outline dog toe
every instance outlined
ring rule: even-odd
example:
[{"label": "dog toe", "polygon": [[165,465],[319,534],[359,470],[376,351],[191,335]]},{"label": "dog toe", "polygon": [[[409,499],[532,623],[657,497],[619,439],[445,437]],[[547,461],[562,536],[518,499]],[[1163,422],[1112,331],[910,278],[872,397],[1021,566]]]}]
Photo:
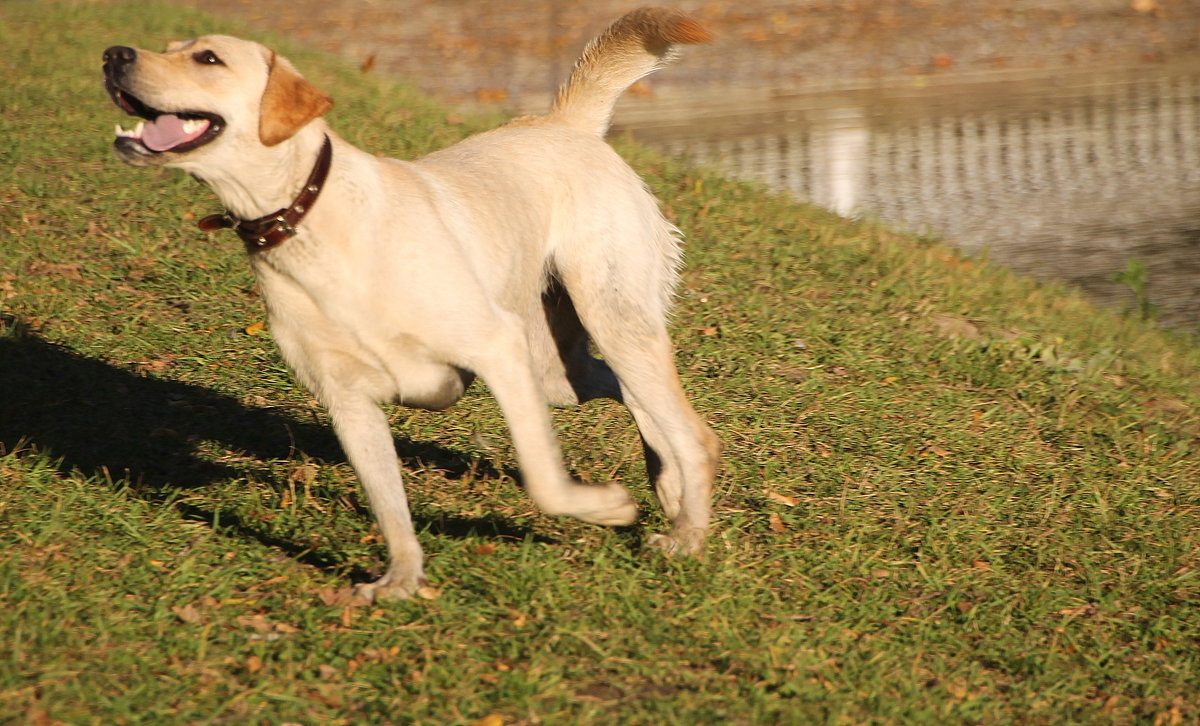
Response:
[{"label": "dog toe", "polygon": [[706,536],[706,529],[692,527],[673,530],[670,534],[653,534],[648,537],[647,542],[648,546],[658,550],[668,556],[675,556],[700,558],[703,554]]},{"label": "dog toe", "polygon": [[364,599],[368,602],[396,601],[409,599],[421,589],[427,586],[427,582],[423,576],[409,577],[394,577],[390,574],[386,574],[375,582],[358,584],[354,589],[354,596]]}]

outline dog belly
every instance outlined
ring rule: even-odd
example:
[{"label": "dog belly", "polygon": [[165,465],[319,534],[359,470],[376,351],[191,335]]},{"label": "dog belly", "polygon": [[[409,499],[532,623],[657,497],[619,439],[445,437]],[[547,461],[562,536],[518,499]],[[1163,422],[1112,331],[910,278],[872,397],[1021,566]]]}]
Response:
[{"label": "dog belly", "polygon": [[473,380],[473,374],[460,368],[431,360],[422,360],[412,357],[402,357],[398,360],[394,357],[385,362],[390,376],[395,383],[394,402],[410,407],[432,410],[442,410],[457,402]]},{"label": "dog belly", "polygon": [[361,395],[379,403],[392,402],[411,407],[433,410],[445,409],[459,400],[474,378],[472,373],[439,359],[430,349],[408,335],[370,341],[346,333],[331,325],[322,325],[319,317],[309,318],[304,325],[295,325],[295,318],[272,316],[272,330],[282,353],[298,379],[327,407],[347,395]]},{"label": "dog belly", "polygon": [[457,402],[473,380],[473,374],[436,358],[422,345],[402,336],[402,341],[383,346],[360,347],[352,352],[344,350],[345,357],[340,363],[337,374],[362,383],[373,399],[381,403],[390,402],[410,407],[431,410],[442,410]]}]

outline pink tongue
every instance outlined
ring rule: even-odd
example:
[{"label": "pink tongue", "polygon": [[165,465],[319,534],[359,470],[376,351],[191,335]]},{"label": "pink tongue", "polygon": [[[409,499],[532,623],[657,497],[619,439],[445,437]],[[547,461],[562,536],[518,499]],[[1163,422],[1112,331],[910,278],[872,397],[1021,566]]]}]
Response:
[{"label": "pink tongue", "polygon": [[152,122],[145,122],[142,133],[142,142],[153,151],[165,151],[199,137],[208,127],[207,121],[192,134],[185,133],[180,117],[170,114],[163,114]]}]

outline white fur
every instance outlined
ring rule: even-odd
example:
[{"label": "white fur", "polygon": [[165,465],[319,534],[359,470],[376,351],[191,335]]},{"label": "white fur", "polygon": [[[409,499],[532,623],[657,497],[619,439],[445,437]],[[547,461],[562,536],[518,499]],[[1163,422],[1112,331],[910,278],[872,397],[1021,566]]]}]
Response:
[{"label": "white fur", "polygon": [[[628,525],[637,518],[633,502],[619,483],[585,484],[573,481],[563,467],[546,404],[569,404],[601,396],[625,401],[659,464],[655,489],[674,529],[653,541],[667,550],[695,554],[702,548],[719,445],[686,401],[673,366],[673,354],[665,323],[680,257],[677,234],[639,178],[595,132],[594,119],[572,124],[569,107],[546,118],[524,118],[413,162],[377,158],[343,141],[318,117],[281,143],[268,147],[257,138],[259,107],[275,55],[253,42],[212,35],[161,54],[140,51],[126,90],[159,110],[218,112],[227,122],[225,133],[206,146],[181,154],[122,154],[130,163],[174,166],[200,176],[233,214],[250,219],[290,205],[327,135],[333,140],[332,167],[324,189],[296,236],[276,248],[249,255],[267,306],[272,334],[297,377],[328,408],[340,440],[363,485],[388,544],[390,563],[384,578],[359,588],[366,597],[408,597],[423,583],[422,554],[414,534],[391,434],[379,403],[387,401],[440,410],[456,401],[477,374],[498,399],[513,438],[527,492],[543,511],[606,525]],[[577,105],[594,109],[612,101],[623,88],[598,91],[580,82]],[[199,67],[190,59],[198,49],[211,49],[225,62],[221,68]],[[589,335],[605,357],[602,362],[586,352]],[[603,70],[603,47],[589,61]],[[660,60],[646,53],[649,70]]]}]

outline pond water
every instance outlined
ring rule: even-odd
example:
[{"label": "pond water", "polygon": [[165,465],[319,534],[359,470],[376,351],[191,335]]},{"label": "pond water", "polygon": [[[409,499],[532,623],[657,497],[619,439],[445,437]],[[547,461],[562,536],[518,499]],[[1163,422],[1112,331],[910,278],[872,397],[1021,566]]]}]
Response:
[{"label": "pond water", "polygon": [[1112,280],[1131,264],[1145,266],[1139,278],[1163,325],[1195,330],[1200,324],[1200,63],[1102,71],[997,74],[937,83],[921,78],[900,85],[850,86],[809,94],[760,93],[739,89],[628,99],[618,110],[615,126],[650,144],[768,184],[844,214],[873,216],[901,229],[938,236],[1026,273],[1073,282],[1103,304],[1129,308],[1135,301],[1129,285]]}]

